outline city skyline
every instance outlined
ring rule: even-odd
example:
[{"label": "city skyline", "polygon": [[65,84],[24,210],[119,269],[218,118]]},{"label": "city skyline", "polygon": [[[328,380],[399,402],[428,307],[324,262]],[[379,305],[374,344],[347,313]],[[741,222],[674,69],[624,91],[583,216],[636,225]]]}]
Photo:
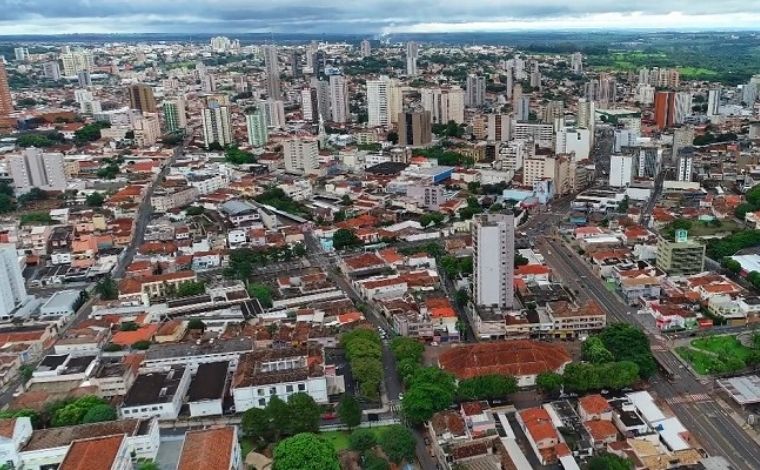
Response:
[{"label": "city skyline", "polygon": [[498,32],[536,30],[554,30],[607,29],[611,30],[652,29],[687,30],[756,30],[760,21],[760,15],[746,2],[731,1],[721,2],[671,0],[650,5],[644,11],[638,2],[600,2],[582,1],[570,3],[551,0],[532,2],[524,0],[487,0],[468,5],[449,1],[437,2],[426,0],[414,3],[412,9],[405,0],[371,1],[358,5],[326,0],[307,2],[300,0],[280,0],[275,7],[269,4],[256,5],[238,0],[219,2],[211,0],[194,0],[186,2],[146,1],[106,1],[94,7],[89,1],[60,2],[48,0],[0,0],[4,15],[0,22],[0,35],[47,34],[54,30],[58,34],[95,33],[207,32],[240,33],[248,32],[359,33],[376,35],[401,33]]}]

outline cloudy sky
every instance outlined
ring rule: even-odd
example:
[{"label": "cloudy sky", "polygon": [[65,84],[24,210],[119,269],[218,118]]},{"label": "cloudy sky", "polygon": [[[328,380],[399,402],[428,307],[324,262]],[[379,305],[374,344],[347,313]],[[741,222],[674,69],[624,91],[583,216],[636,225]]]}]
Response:
[{"label": "cloudy sky", "polygon": [[534,29],[567,29],[590,28],[623,29],[638,28],[693,29],[760,29],[760,0],[662,0],[655,2],[635,0],[42,0],[0,0],[0,34],[30,34],[180,32],[238,33],[249,32],[296,33],[365,33],[503,31]]}]

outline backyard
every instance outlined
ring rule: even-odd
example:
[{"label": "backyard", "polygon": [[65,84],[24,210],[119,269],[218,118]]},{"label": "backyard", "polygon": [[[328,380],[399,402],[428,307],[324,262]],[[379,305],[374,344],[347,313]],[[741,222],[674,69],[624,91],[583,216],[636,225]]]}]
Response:
[{"label": "backyard", "polygon": [[735,336],[727,335],[723,336],[713,336],[695,339],[689,345],[676,348],[677,353],[693,367],[696,372],[702,375],[724,373],[737,371],[757,362],[760,351],[746,346],[739,341]]}]

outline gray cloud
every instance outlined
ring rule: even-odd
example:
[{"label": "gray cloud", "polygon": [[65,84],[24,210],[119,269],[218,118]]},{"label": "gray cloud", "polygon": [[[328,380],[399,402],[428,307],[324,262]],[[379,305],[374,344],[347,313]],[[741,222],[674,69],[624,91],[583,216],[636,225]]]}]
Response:
[{"label": "gray cloud", "polygon": [[[548,20],[557,21],[581,20],[589,16],[634,14],[643,10],[648,15],[666,15],[674,12],[686,15],[707,15],[720,16],[756,13],[752,7],[753,1],[728,0],[720,2],[712,0],[667,0],[643,4],[640,0],[480,0],[367,0],[361,1],[337,0],[170,0],[0,0],[0,34],[73,32],[248,32],[260,31],[283,32],[328,32],[332,33],[377,32],[391,25],[397,30],[414,29],[414,25],[434,23],[456,25],[461,30],[464,24],[484,22],[495,23],[520,21],[529,24]],[[696,20],[710,25],[710,16],[695,16]]]}]

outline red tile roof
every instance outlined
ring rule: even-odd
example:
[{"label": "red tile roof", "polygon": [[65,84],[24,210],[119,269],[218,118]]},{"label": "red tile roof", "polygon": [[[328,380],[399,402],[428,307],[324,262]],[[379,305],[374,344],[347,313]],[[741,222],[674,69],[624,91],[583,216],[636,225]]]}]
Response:
[{"label": "red tile roof", "polygon": [[231,465],[232,449],[236,444],[234,427],[222,427],[218,428],[187,432],[178,464],[177,470],[228,470]]},{"label": "red tile roof", "polygon": [[114,462],[118,458],[118,453],[124,439],[124,435],[110,436],[90,439],[78,440],[72,443],[63,461],[58,468],[61,470],[111,470]]},{"label": "red tile roof", "polygon": [[514,340],[500,342],[475,344],[466,346],[456,347],[443,352],[439,357],[439,363],[442,368],[454,374],[460,379],[464,379],[482,375],[495,374],[520,376],[527,375],[536,375],[543,372],[552,372],[558,370],[571,361],[570,356],[563,347],[557,344],[536,342],[528,340]]}]

